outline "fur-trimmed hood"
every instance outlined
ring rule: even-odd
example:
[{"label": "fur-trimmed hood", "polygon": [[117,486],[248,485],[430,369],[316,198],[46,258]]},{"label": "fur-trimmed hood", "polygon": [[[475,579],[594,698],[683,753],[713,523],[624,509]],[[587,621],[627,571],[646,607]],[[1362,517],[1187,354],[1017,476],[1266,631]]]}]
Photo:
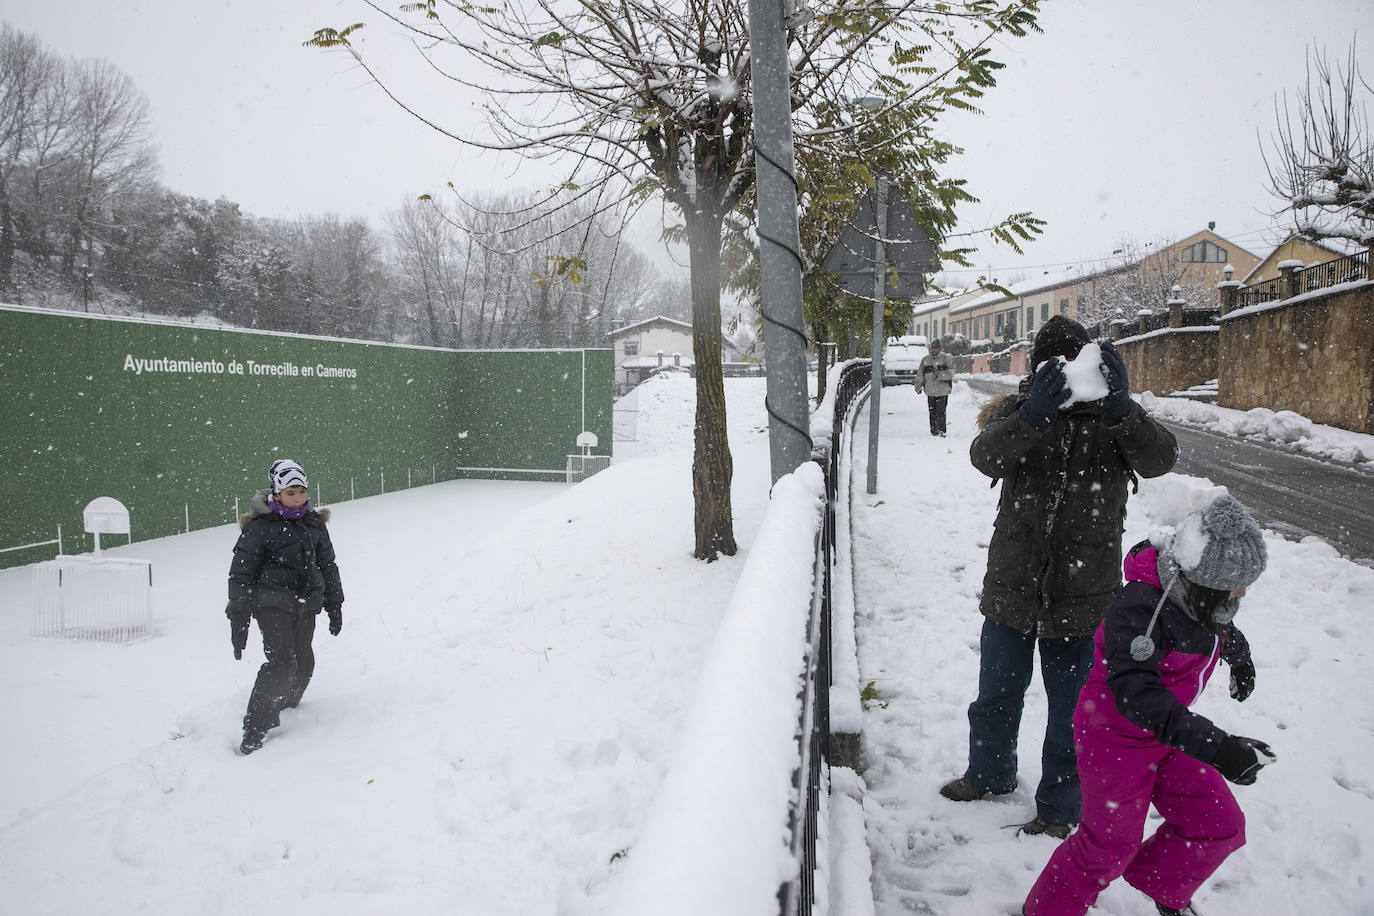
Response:
[{"label": "fur-trimmed hood", "polygon": [[[256,492],[250,504],[250,510],[239,517],[238,523],[241,529],[252,519],[273,514],[272,510],[268,503],[271,491],[264,487]],[[330,519],[331,511],[328,507],[312,508],[308,511],[318,516],[322,522],[327,523]]]}]

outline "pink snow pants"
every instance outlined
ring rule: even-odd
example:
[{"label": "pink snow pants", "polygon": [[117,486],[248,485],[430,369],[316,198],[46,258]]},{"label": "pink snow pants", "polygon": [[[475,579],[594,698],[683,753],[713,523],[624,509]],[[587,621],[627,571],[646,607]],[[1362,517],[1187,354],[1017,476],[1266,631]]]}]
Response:
[{"label": "pink snow pants", "polygon": [[[1075,716],[1083,808],[1079,828],[1057,848],[1031,890],[1025,904],[1026,916],[1083,916],[1106,886],[1120,876],[1153,900],[1175,909],[1188,905],[1195,892],[1232,852],[1244,845],[1244,816],[1223,777],[1208,765],[1153,740],[1086,730]],[[1164,820],[1149,840],[1141,841],[1151,802]]]}]

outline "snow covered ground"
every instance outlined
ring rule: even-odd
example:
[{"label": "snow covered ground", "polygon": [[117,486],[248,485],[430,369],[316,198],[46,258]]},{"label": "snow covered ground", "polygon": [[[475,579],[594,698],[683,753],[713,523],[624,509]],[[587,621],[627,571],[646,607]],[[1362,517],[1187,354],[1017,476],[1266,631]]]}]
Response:
[{"label": "snow covered ground", "polygon": [[[12,913],[298,913],[593,914],[608,911],[636,851],[667,774],[683,762],[680,739],[750,552],[773,562],[758,535],[769,501],[764,379],[727,379],[739,556],[704,565],[692,559],[692,380],[661,377],[618,404],[618,423],[633,420],[634,441],[618,441],[613,468],[577,485],[459,481],[335,505],[331,524],[348,597],[342,636],[316,635],[318,666],[310,691],[257,755],[236,756],[239,722],[262,650],[255,634],[243,662],[233,661],[223,608],[232,526],[112,550],[154,561],[156,637],[126,646],[30,638],[28,571],[0,570],[0,723],[7,737],[0,773],[0,906]],[[1027,705],[1021,790],[998,801],[957,806],[934,791],[964,766],[967,707],[976,677],[976,599],[995,495],[966,460],[975,402],[962,383],[951,400],[949,439],[926,437],[925,399],[904,388],[884,390],[878,495],[863,493],[865,448],[854,449],[858,667],[879,693],[862,716],[866,754],[861,781],[841,771],[835,783],[862,801],[877,913],[1012,913],[1050,852],[1050,839],[1016,836],[1006,825],[1029,819],[1044,707],[1038,694]],[[1205,709],[1224,726],[1271,742],[1281,760],[1239,795],[1250,819],[1249,841],[1198,899],[1206,913],[1374,913],[1374,883],[1362,869],[1374,851],[1374,690],[1366,674],[1374,571],[1343,560],[1323,544],[1271,541],[1270,567],[1241,610],[1260,668],[1255,696],[1239,707],[1214,685]],[[1145,482],[1132,503],[1128,540],[1172,521],[1211,495],[1208,483],[1180,476]],[[851,859],[833,871],[838,916],[863,916],[869,904],[852,893],[865,870]],[[1151,912],[1129,889],[1112,887],[1098,908],[1106,916]],[[831,848],[854,852],[860,821],[836,817]],[[690,879],[696,855],[686,848],[676,863]],[[759,870],[775,869],[772,850],[760,850]]]}]

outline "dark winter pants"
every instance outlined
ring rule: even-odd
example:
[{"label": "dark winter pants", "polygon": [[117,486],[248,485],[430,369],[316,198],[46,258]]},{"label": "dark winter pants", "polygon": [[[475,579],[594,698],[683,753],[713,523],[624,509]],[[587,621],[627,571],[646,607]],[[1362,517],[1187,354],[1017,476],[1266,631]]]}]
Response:
[{"label": "dark winter pants", "polygon": [[[1212,767],[1152,740],[1108,735],[1085,728],[1085,712],[1076,714],[1084,817],[1077,831],[1057,848],[1029,894],[1025,911],[1029,916],[1083,916],[1102,890],[1119,875],[1156,902],[1178,909],[1188,904],[1198,888],[1245,839],[1243,815],[1224,779]],[[1152,802],[1164,820],[1149,839],[1140,842]]]},{"label": "dark winter pants", "polygon": [[315,665],[312,644],[317,614],[308,611],[298,614],[282,611],[265,610],[254,613],[262,635],[266,662],[260,667],[244,719],[244,734],[264,735],[268,729],[279,725],[279,709],[297,706],[308,685]]},{"label": "dark winter pants", "polygon": [[1079,821],[1081,804],[1073,734],[1072,718],[1077,699],[1093,664],[1093,637],[1040,639],[985,619],[980,640],[979,697],[969,706],[970,736],[969,765],[964,778],[977,787],[997,793],[1012,791],[1017,785],[1017,744],[1025,694],[1032,680],[1035,649],[1039,643],[1041,672],[1048,699],[1048,718],[1042,750],[1041,778],[1035,795],[1037,814],[1053,824],[1072,825]]},{"label": "dark winter pants", "polygon": [[946,432],[946,412],[948,396],[928,396],[928,403],[930,431],[932,436],[944,436]]}]

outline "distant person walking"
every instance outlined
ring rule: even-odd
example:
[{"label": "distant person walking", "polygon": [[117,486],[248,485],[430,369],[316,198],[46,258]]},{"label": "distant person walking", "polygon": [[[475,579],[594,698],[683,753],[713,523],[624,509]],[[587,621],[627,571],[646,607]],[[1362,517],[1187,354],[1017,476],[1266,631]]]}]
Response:
[{"label": "distant person walking", "polygon": [[998,508],[989,546],[979,609],[984,618],[980,641],[978,696],[969,708],[969,762],[965,773],[939,789],[946,798],[965,803],[1014,791],[1017,787],[1019,727],[1037,650],[1049,705],[1034,818],[1022,827],[1023,832],[1064,838],[1079,819],[1081,806],[1071,720],[1074,704],[1092,666],[1092,637],[1121,585],[1121,543],[1128,491],[1135,476],[1155,477],[1172,470],[1178,453],[1174,437],[1130,398],[1125,365],[1110,343],[1100,345],[1108,392],[1105,398],[1063,406],[1071,396],[1061,358],[1074,359],[1091,338],[1083,326],[1061,315],[1045,322],[1032,346],[1031,374],[1022,380],[1019,392],[987,403],[979,417],[981,429],[970,448],[971,463],[986,476],[1002,480]]},{"label": "distant person walking", "polygon": [[[1265,569],[1267,552],[1260,528],[1239,501],[1226,494],[1185,517],[1174,532],[1135,545],[1123,563],[1126,583],[1094,637],[1094,666],[1073,714],[1084,816],[1078,830],[1055,850],[1030,892],[1023,912],[1030,916],[1084,916],[1103,889],[1120,876],[1149,897],[1164,916],[1194,913],[1190,903],[1196,891],[1245,840],[1244,817],[1227,783],[1252,785],[1262,766],[1275,760],[1266,743],[1228,733],[1191,709],[1221,659],[1229,664],[1231,697],[1244,702],[1256,685],[1248,642],[1233,622],[1242,596]],[[1148,839],[1141,841],[1152,804],[1163,820]]]},{"label": "distant person walking", "polygon": [[928,400],[929,423],[932,436],[944,437],[946,433],[946,414],[948,397],[951,392],[955,374],[953,359],[942,353],[942,347],[938,338],[930,341],[928,354],[921,360],[916,388],[917,394],[924,390]]},{"label": "distant person walking", "polygon": [[279,710],[297,706],[311,679],[315,663],[312,644],[317,616],[322,609],[328,614],[330,634],[337,636],[341,629],[344,596],[333,546],[326,525],[330,510],[311,508],[308,498],[308,482],[303,468],[289,458],[275,461],[269,471],[269,487],[256,492],[248,512],[239,518],[240,530],[229,574],[227,615],[231,623],[231,637],[235,660],[243,658],[251,619],[256,619],[263,639],[265,663],[260,667],[243,721],[242,754],[249,754],[261,748],[268,730],[280,725]]}]

